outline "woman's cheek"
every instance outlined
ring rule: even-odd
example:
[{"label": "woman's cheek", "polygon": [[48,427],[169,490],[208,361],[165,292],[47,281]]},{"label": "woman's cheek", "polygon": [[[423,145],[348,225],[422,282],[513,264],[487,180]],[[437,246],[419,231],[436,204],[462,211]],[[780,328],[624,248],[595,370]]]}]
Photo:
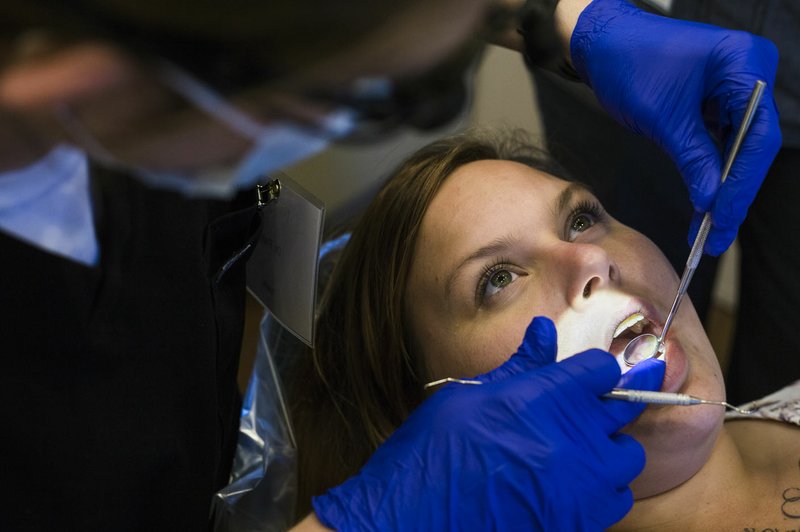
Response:
[{"label": "woman's cheek", "polygon": [[666,257],[656,245],[648,238],[635,230],[623,226],[618,232],[620,234],[621,244],[618,248],[620,255],[620,266],[622,270],[623,281],[642,282],[650,286],[654,294],[674,293],[679,279],[676,273]]},{"label": "woman's cheek", "polygon": [[459,327],[449,335],[449,342],[440,343],[439,356],[444,359],[437,366],[439,377],[451,376],[470,377],[493,370],[508,360],[518,349],[524,337],[525,331],[530,320],[525,321],[521,320],[514,322],[507,320],[488,320],[475,327]]}]

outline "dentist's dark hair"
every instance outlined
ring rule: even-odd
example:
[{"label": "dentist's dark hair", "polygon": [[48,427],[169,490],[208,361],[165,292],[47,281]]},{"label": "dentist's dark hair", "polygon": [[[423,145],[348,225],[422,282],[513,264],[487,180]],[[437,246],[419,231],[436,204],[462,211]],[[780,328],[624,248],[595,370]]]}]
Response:
[{"label": "dentist's dark hair", "polygon": [[[402,124],[421,129],[437,128],[458,116],[468,102],[467,72],[480,56],[481,44],[489,29],[478,28],[434,68],[406,79],[395,79],[391,95],[354,95],[347,87],[302,85],[302,73],[326,61],[369,49],[410,12],[433,2],[429,0],[396,0],[391,2],[368,0],[341,0],[334,2],[318,0],[161,0],[157,2],[134,0],[29,0],[25,2],[0,2],[0,68],[30,54],[32,49],[40,57],[56,53],[68,44],[99,41],[112,44],[146,64],[165,59],[179,66],[223,94],[230,95],[243,89],[272,85],[305,91],[305,95],[333,105],[346,105],[357,110],[364,119],[376,124],[362,140],[393,129]],[[485,9],[475,2],[462,8],[474,9],[478,20]],[[359,75],[372,76],[369,71]]]},{"label": "dentist's dark hair", "polygon": [[564,172],[541,151],[531,147],[523,133],[492,134],[472,132],[435,142],[417,151],[393,173],[359,220],[335,267],[322,299],[317,324],[315,349],[292,361],[287,377],[291,415],[298,447],[299,468],[297,518],[307,515],[311,497],[339,484],[357,472],[373,453],[426,397],[422,387],[428,380],[424,363],[409,332],[408,319],[415,303],[406,299],[406,287],[423,216],[443,182],[458,168],[474,161],[492,159],[516,161],[555,175],[564,176]]}]

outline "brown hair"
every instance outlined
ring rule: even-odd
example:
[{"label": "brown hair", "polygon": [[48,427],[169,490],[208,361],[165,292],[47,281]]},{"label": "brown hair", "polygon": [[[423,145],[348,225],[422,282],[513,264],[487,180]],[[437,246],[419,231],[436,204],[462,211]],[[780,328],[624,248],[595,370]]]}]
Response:
[{"label": "brown hair", "polygon": [[[317,0],[298,2],[294,0],[230,0],[224,3],[217,0],[161,0],[157,2],[142,2],[138,0],[31,0],[27,2],[0,6],[0,27],[7,31],[34,29],[51,31],[74,38],[107,38],[113,42],[130,45],[135,49],[147,46],[147,52],[173,49],[204,43],[238,54],[281,56],[281,62],[303,59],[307,60],[346,47],[422,0],[401,0],[393,2],[376,2],[372,0],[343,0],[336,2]],[[152,49],[147,41],[154,41]],[[198,53],[190,49],[185,52]]]},{"label": "brown hair", "polygon": [[[8,65],[47,57],[70,45],[86,41],[104,41],[115,45],[146,67],[159,66],[165,58],[228,97],[246,90],[287,91],[326,106],[350,108],[357,112],[363,129],[369,124],[368,139],[404,123],[423,129],[436,128],[455,118],[467,102],[466,74],[483,49],[484,39],[502,30],[491,15],[504,9],[485,9],[478,2],[461,5],[457,0],[395,0],[390,2],[369,0],[310,1],[282,0],[162,0],[153,3],[136,0],[30,0],[26,2],[0,2],[0,71]],[[423,64],[418,71],[409,66],[386,74],[392,78],[391,90],[373,90],[356,81],[384,75],[373,71],[372,57],[376,50],[388,59],[402,56],[405,36],[414,28],[413,24],[421,9],[433,9],[438,3],[473,14],[476,27],[443,57],[431,51],[435,64]]]},{"label": "brown hair", "polygon": [[425,4],[427,0],[397,0],[390,2],[367,0],[311,1],[283,0],[161,0],[155,3],[132,0],[30,0],[26,2],[0,2],[0,67],[12,59],[20,36],[35,33],[40,41],[48,43],[50,49],[62,44],[88,40],[112,42],[139,59],[165,58],[225,93],[267,82],[282,82],[293,73],[356,47],[360,47],[408,11]]},{"label": "brown hair", "polygon": [[522,140],[520,133],[490,136],[471,133],[445,139],[426,146],[414,154],[394,172],[361,217],[335,268],[323,297],[317,323],[317,341],[315,349],[293,361],[287,381],[292,419],[298,446],[298,518],[309,511],[311,497],[339,484],[358,471],[368,458],[423,399],[424,363],[417,355],[407,332],[406,313],[410,305],[404,296],[418,234],[424,214],[444,180],[459,167],[474,161],[490,159],[513,160],[556,175],[564,175],[557,166]]}]

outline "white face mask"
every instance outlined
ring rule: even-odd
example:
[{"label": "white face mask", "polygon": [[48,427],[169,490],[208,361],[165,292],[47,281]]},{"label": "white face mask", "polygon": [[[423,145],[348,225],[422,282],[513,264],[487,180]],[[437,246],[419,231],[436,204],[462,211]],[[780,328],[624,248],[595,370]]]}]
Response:
[{"label": "white face mask", "polygon": [[271,173],[307,158],[325,149],[331,141],[346,135],[355,128],[355,114],[352,110],[341,109],[328,114],[314,131],[287,121],[266,125],[255,120],[229,103],[225,98],[175,66],[164,64],[160,71],[162,80],[165,84],[197,107],[227,126],[233,131],[251,140],[254,146],[236,163],[213,167],[190,173],[155,170],[132,166],[119,160],[99,143],[66,109],[62,109],[61,117],[64,124],[94,156],[109,165],[128,169],[143,181],[153,186],[177,190],[188,196],[214,197],[223,198],[231,196],[241,189],[250,187],[263,180]]}]

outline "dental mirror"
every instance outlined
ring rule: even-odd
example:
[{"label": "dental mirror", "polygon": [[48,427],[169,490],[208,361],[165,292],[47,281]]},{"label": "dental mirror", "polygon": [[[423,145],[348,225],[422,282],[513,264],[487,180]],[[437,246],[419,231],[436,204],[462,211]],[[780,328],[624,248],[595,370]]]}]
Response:
[{"label": "dental mirror", "polygon": [[[623,355],[626,365],[631,366],[648,358],[657,356],[664,350],[663,343],[664,339],[702,256],[704,245],[711,227],[711,217],[710,212],[706,212],[690,252],[677,292],[660,337],[648,333],[640,335],[629,342],[625,348]],[[750,125],[766,85],[765,81],[757,80],[752,92],[745,112],[725,162],[721,177],[721,183],[725,182],[746,133]]]},{"label": "dental mirror", "polygon": [[633,338],[626,346],[624,350],[624,361],[629,366],[633,366],[646,359],[656,356],[658,352],[663,352],[663,345],[657,337],[653,334],[645,333]]}]

